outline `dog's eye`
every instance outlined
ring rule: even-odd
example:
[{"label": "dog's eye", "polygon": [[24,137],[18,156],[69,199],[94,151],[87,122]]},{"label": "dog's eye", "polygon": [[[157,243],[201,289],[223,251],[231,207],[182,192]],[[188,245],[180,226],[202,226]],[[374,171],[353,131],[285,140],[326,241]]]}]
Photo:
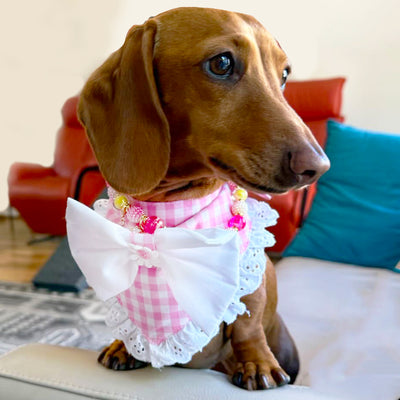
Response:
[{"label": "dog's eye", "polygon": [[281,80],[281,89],[284,90],[286,85],[287,79],[290,73],[290,67],[288,66],[283,70]]},{"label": "dog's eye", "polygon": [[206,62],[206,67],[207,71],[216,77],[221,78],[226,78],[233,74],[234,68],[234,59],[230,53],[223,53],[215,56]]}]

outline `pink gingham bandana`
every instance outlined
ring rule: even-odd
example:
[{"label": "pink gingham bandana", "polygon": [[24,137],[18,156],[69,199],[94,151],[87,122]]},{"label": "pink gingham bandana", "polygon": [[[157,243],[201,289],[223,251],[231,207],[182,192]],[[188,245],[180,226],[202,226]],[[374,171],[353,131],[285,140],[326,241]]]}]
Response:
[{"label": "pink gingham bandana", "polygon": [[[243,314],[247,310],[239,298],[254,291],[260,285],[265,267],[264,247],[274,245],[273,236],[264,229],[276,222],[277,213],[266,204],[251,199],[247,200],[252,224],[248,223],[247,229],[239,232],[224,229],[231,214],[230,209],[232,203],[231,192],[227,184],[220,189],[204,198],[162,203],[138,202],[147,215],[156,215],[165,221],[166,228],[158,229],[153,235],[133,232],[119,225],[120,214],[109,200],[99,200],[94,207],[97,213],[69,198],[67,212],[67,224],[70,247],[75,259],[99,297],[109,303],[111,309],[105,321],[113,328],[114,337],[124,341],[129,352],[139,360],[150,362],[156,367],[187,362],[211,340],[218,331],[221,322],[232,323],[239,314]],[[109,194],[112,199],[114,192],[110,187]]]}]

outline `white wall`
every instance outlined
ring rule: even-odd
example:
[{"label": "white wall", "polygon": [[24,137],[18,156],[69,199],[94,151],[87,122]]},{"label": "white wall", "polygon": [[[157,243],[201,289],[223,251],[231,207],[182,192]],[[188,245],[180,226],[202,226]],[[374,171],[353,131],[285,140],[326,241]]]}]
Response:
[{"label": "white wall", "polygon": [[37,162],[48,166],[52,161],[55,133],[61,123],[60,109],[65,99],[78,92],[87,76],[112,51],[120,46],[129,27],[143,22],[149,17],[170,8],[181,6],[200,6],[229,9],[254,15],[277,37],[291,59],[293,66],[293,79],[322,78],[336,76],[346,76],[348,80],[344,92],[344,113],[348,123],[361,127],[400,133],[400,124],[398,120],[400,77],[400,32],[398,0],[269,0],[202,0],[198,1],[158,0],[143,2],[128,0],[0,0],[0,210],[8,206],[6,176],[10,164],[15,161]]}]

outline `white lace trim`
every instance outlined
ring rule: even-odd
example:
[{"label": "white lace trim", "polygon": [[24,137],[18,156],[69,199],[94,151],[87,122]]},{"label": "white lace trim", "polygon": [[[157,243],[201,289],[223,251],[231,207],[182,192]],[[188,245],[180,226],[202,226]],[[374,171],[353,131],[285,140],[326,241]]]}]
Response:
[{"label": "white lace trim", "polygon": [[273,246],[275,243],[274,235],[266,230],[267,227],[275,225],[279,216],[276,210],[274,210],[266,203],[250,199],[246,202],[248,205],[248,214],[252,224],[250,233],[249,244],[240,261],[239,266],[240,270],[239,274],[239,286],[232,302],[225,314],[223,320],[229,324],[235,321],[238,315],[242,315],[246,310],[246,306],[240,299],[244,296],[252,293],[260,286],[265,271],[266,263],[266,258],[264,248]]},{"label": "white lace trim", "polygon": [[218,333],[219,327],[210,337],[197,327],[190,321],[177,333],[169,336],[164,342],[157,344],[148,341],[147,339],[128,317],[127,313],[118,302],[116,298],[112,298],[107,303],[111,307],[106,318],[106,324],[112,328],[112,333],[115,338],[123,341],[129,353],[139,360],[151,363],[153,367],[158,368],[168,365],[188,363],[194,354],[198,352]]},{"label": "white lace trim", "polygon": [[[190,321],[178,332],[170,336],[163,342],[159,344],[151,343],[147,339],[128,317],[127,313],[115,297],[106,302],[110,308],[106,318],[106,324],[113,329],[112,333],[115,338],[123,341],[129,353],[139,360],[151,363],[153,367],[160,368],[167,365],[177,364],[184,364],[190,361],[194,354],[202,350],[219,331],[218,325],[209,337],[200,328]],[[254,292],[260,286],[265,271],[266,259],[264,248],[273,246],[275,242],[274,235],[264,229],[277,223],[278,213],[266,203],[257,201],[253,199],[248,199],[248,212],[252,225],[249,244],[239,263],[239,285],[230,305],[224,315],[222,322],[229,324],[235,321],[238,315],[246,313],[246,306],[240,299],[244,296]]]}]

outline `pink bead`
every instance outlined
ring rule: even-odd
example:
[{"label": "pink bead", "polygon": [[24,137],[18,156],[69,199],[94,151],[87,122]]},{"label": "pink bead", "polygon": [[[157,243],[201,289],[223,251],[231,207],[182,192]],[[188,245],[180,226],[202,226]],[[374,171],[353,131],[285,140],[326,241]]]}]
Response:
[{"label": "pink bead", "polygon": [[239,230],[242,230],[246,226],[246,222],[243,216],[239,215],[234,215],[228,222],[228,227],[231,228],[235,228]]},{"label": "pink bead", "polygon": [[157,217],[155,216],[151,216],[147,218],[146,219],[141,225],[141,227],[144,233],[146,233],[153,234],[157,228],[163,227],[163,221]]},{"label": "pink bead", "polygon": [[129,220],[130,220],[133,222],[137,222],[144,213],[142,209],[136,206],[130,206],[126,214]]}]

